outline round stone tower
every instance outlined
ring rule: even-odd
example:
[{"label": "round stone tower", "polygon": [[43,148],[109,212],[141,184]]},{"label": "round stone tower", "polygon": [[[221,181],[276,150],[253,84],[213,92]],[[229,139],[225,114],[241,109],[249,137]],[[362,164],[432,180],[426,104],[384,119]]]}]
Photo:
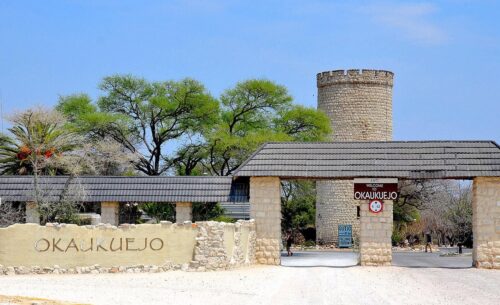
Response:
[{"label": "round stone tower", "polygon": [[[318,109],[322,110],[329,116],[333,132],[331,140],[335,142],[342,141],[392,141],[392,101],[393,73],[389,71],[377,70],[337,70],[317,73],[318,101]],[[359,201],[353,200],[353,181],[317,181],[316,220],[317,242],[328,244],[338,244],[338,224],[352,224],[354,238],[357,240],[359,229],[358,209]]]}]

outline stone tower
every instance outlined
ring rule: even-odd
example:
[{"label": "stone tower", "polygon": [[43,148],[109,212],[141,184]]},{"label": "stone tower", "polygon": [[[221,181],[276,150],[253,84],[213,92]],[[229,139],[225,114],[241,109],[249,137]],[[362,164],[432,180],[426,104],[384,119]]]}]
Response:
[{"label": "stone tower", "polygon": [[[392,100],[393,72],[378,70],[337,70],[317,74],[318,100],[318,108],[326,113],[330,119],[333,132],[331,140],[336,142],[343,141],[392,141]],[[353,181],[317,181],[316,219],[317,241],[327,244],[338,244],[338,224],[352,224],[354,237],[356,240],[359,230],[359,220],[357,216],[359,201],[353,200]]]}]

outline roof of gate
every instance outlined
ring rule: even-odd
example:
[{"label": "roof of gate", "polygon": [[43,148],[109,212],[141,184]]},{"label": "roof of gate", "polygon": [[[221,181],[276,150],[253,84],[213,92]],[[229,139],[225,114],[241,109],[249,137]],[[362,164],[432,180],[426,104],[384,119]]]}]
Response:
[{"label": "roof of gate", "polygon": [[286,178],[333,179],[347,179],[359,177],[390,177],[406,179],[468,179],[480,176],[495,176],[500,177],[500,146],[493,141],[392,141],[390,142],[332,142],[310,143],[295,142],[289,143],[266,143],[235,171],[234,176],[242,177],[265,176]]},{"label": "roof of gate", "polygon": [[[164,176],[156,177],[129,177],[107,176],[84,176],[73,178],[68,182],[69,186],[65,186],[68,181],[68,176],[42,176],[40,180],[40,187],[44,200],[51,201],[58,200],[65,188],[71,196],[77,196],[77,200],[87,202],[115,201],[120,202],[163,202],[167,203],[184,202],[248,202],[248,184],[244,182],[233,181],[233,177],[193,177],[189,176],[181,177]],[[33,176],[0,176],[0,198],[5,201],[29,201],[34,200]]]}]

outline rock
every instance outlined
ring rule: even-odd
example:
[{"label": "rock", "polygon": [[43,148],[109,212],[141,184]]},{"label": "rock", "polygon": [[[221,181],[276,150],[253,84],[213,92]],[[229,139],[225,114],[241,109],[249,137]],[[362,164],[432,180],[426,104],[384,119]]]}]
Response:
[{"label": "rock", "polygon": [[153,266],[149,269],[149,273],[158,273],[160,270],[161,269],[157,266]]},{"label": "rock", "polygon": [[16,273],[19,274],[28,274],[30,273],[30,269],[26,267],[22,266],[21,266],[17,268]]},{"label": "rock", "polygon": [[6,270],[5,274],[8,275],[15,275],[16,273],[15,268],[13,267],[7,267]]}]

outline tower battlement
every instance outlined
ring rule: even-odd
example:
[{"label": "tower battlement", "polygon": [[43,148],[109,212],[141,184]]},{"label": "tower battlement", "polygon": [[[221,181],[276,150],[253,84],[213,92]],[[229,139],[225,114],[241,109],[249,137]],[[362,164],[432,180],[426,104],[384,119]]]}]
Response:
[{"label": "tower battlement", "polygon": [[347,70],[338,70],[328,71],[322,72],[317,74],[317,86],[320,87],[329,85],[353,83],[354,84],[375,84],[387,86],[393,86],[393,81],[394,73],[390,71],[383,70],[361,69],[351,69]]}]

